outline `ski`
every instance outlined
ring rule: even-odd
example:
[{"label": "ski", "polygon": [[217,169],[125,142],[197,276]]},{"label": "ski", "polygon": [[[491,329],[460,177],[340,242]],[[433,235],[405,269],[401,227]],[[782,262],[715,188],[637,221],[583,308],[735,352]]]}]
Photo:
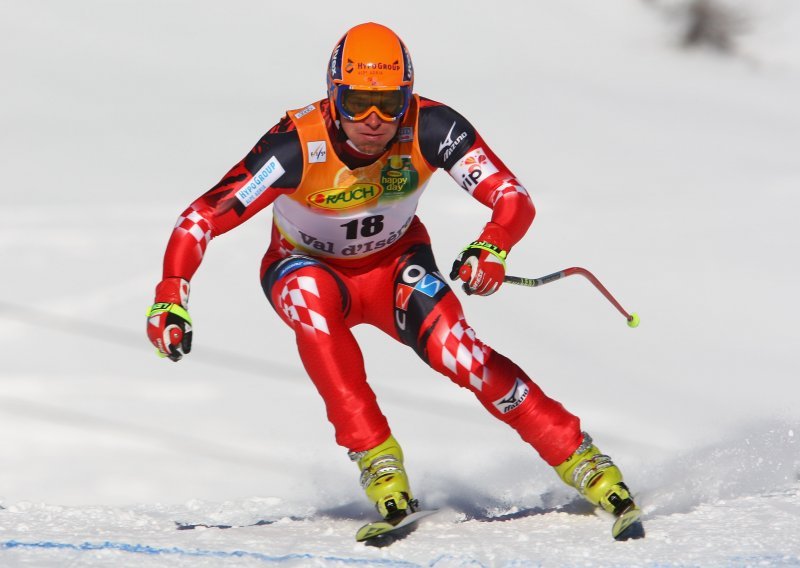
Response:
[{"label": "ski", "polygon": [[644,527],[640,519],[642,512],[636,505],[633,505],[618,515],[612,527],[612,535],[615,540],[620,541],[630,540],[644,538],[645,534]]},{"label": "ski", "polygon": [[399,518],[392,520],[383,520],[368,523],[359,528],[356,534],[356,541],[365,543],[370,546],[380,547],[385,546],[405,537],[416,529],[417,522],[422,519],[438,512],[437,508],[432,510],[419,510]]}]

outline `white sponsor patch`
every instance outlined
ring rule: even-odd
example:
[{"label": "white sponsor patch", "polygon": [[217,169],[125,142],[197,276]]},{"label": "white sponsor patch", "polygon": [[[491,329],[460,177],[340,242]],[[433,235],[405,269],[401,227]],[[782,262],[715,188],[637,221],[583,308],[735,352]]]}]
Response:
[{"label": "white sponsor patch", "polygon": [[489,158],[481,148],[477,148],[468,153],[449,170],[449,174],[460,186],[471,194],[477,185],[492,175],[499,171]]},{"label": "white sponsor patch", "polygon": [[518,407],[525,399],[529,393],[529,387],[519,378],[517,378],[513,387],[505,396],[493,403],[498,410],[503,414],[505,414]]},{"label": "white sponsor patch", "polygon": [[236,192],[236,196],[244,206],[250,205],[256,199],[286,172],[275,156],[272,156],[253,177],[246,185]]},{"label": "white sponsor patch", "polygon": [[327,146],[326,141],[313,141],[307,142],[308,158],[308,163],[319,163],[326,162],[327,152]]},{"label": "white sponsor patch", "polygon": [[398,133],[398,142],[408,142],[413,141],[414,136],[414,132],[412,127],[400,127]]},{"label": "white sponsor patch", "polygon": [[313,111],[316,107],[312,104],[311,104],[295,114],[295,118],[299,119]]}]

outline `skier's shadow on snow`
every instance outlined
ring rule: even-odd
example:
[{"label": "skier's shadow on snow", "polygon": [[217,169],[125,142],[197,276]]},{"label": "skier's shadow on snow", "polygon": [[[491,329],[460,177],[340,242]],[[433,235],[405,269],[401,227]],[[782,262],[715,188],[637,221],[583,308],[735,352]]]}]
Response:
[{"label": "skier's shadow on snow", "polygon": [[[541,495],[541,501],[546,505],[526,508],[506,513],[496,512],[510,509],[509,502],[486,493],[482,493],[474,487],[456,487],[451,485],[452,492],[445,495],[438,494],[440,498],[434,498],[421,503],[421,509],[433,508],[450,510],[464,515],[462,522],[474,520],[480,522],[501,522],[559,512],[572,515],[595,516],[594,507],[584,499],[578,498],[563,503],[563,494],[555,492],[546,492]],[[318,510],[318,514],[334,519],[374,520],[375,510],[360,500]]]},{"label": "skier's shadow on snow", "polygon": [[354,501],[337,506],[318,509],[317,514],[333,519],[346,520],[375,520],[375,509],[370,507],[362,501]]},{"label": "skier's shadow on snow", "polygon": [[472,513],[465,511],[466,516],[465,521],[474,520],[481,522],[502,522],[559,512],[573,515],[590,516],[594,516],[594,510],[591,504],[576,500],[557,507],[534,507],[520,510],[515,512],[502,514],[493,514],[486,510],[477,510]]},{"label": "skier's shadow on snow", "polygon": [[550,493],[546,493],[541,496],[544,503],[555,503],[550,506],[538,506],[521,509],[506,513],[498,513],[497,511],[509,508],[509,503],[488,495],[482,495],[475,499],[455,495],[446,497],[444,507],[463,513],[465,517],[463,522],[469,521],[488,522],[502,522],[559,512],[573,515],[594,516],[594,506],[582,499],[576,499],[562,504]]}]

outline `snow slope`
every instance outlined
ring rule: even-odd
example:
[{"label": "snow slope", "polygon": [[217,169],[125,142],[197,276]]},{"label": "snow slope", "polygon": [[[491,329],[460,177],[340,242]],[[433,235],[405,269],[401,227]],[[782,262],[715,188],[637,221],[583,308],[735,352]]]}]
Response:
[{"label": "snow slope", "polygon": [[[607,565],[712,566],[800,565],[800,425],[798,371],[797,228],[800,132],[800,8],[791,0],[737,1],[751,23],[736,57],[677,49],[677,2],[538,0],[487,6],[474,2],[407,3],[395,7],[360,1],[337,4],[196,1],[0,0],[0,171],[4,185],[0,226],[0,566],[514,566]],[[469,118],[530,189],[539,212],[532,230],[510,255],[509,273],[537,277],[571,265],[588,267],[643,323],[634,331],[588,283],[575,277],[534,290],[507,286],[492,298],[462,298],[468,319],[485,341],[519,362],[544,389],[580,416],[600,447],[619,463],[647,513],[647,539],[622,544],[610,540],[607,520],[596,517],[509,429],[489,418],[467,393],[428,371],[413,353],[367,328],[358,328],[372,384],[405,450],[414,488],[426,505],[444,509],[405,540],[380,551],[351,541],[357,526],[373,517],[346,456],[335,444],[321,404],[295,355],[292,337],[265,303],[256,274],[270,226],[267,212],[212,243],[193,285],[194,352],[178,365],[154,357],[144,337],[144,314],[160,275],[161,255],[176,215],[239,159],[283,111],[322,97],[327,54],[344,29],[366,19],[387,23],[405,39],[415,60],[418,92],[453,105]],[[442,267],[475,235],[488,216],[442,173],[432,181],[420,208]],[[213,525],[268,523],[251,527],[178,531],[174,521]]]}]

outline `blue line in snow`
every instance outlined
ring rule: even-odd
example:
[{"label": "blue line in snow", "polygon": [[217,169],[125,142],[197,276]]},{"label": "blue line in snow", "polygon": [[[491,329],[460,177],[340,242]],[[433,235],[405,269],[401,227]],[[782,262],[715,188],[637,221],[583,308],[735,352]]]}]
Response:
[{"label": "blue line in snow", "polygon": [[194,557],[231,558],[249,558],[265,562],[278,563],[296,560],[319,560],[359,565],[379,565],[405,567],[419,567],[420,565],[400,560],[376,559],[365,559],[316,555],[307,553],[301,554],[296,553],[279,556],[275,556],[262,553],[238,550],[226,551],[195,549],[185,549],[177,547],[159,548],[147,545],[112,542],[108,541],[99,543],[85,542],[79,544],[49,541],[27,542],[12,540],[0,543],[1,549],[53,549],[81,551],[114,550],[124,552],[149,555],[174,555]]}]

